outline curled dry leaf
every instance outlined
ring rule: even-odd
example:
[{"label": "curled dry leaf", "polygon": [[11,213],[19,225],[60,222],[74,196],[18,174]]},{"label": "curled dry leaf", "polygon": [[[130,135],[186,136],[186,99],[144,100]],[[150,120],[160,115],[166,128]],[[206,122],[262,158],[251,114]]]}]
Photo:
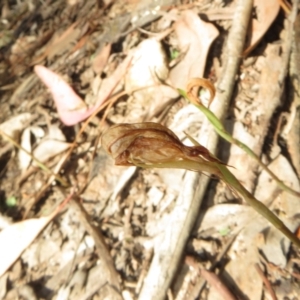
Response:
[{"label": "curled dry leaf", "polygon": [[208,109],[215,96],[216,91],[215,90],[214,85],[208,80],[204,78],[193,78],[188,81],[187,88],[187,95],[194,105],[204,105],[198,97],[198,93],[200,88],[204,88],[208,90],[210,95],[210,97],[208,103]]},{"label": "curled dry leaf", "polygon": [[199,145],[190,147],[183,144],[173,132],[167,128],[157,123],[149,122],[144,123],[128,124],[119,124],[112,127],[105,132],[102,137],[102,146],[115,160],[116,165],[130,166],[140,164],[148,165],[168,163],[183,161],[194,161],[199,163],[208,162],[220,162],[215,158],[213,157],[205,147]]}]

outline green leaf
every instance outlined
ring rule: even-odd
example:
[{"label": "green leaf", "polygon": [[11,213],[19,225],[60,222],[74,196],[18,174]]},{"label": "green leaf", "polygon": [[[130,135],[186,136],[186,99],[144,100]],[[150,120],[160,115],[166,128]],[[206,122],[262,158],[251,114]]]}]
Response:
[{"label": "green leaf", "polygon": [[8,197],[5,201],[6,205],[9,207],[15,207],[17,205],[17,201],[16,197],[12,196]]}]

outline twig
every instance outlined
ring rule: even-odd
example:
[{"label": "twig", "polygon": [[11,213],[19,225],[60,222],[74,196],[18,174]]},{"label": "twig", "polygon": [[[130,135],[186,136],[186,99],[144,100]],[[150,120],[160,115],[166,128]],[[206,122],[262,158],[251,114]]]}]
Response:
[{"label": "twig", "polygon": [[[280,58],[278,54],[273,58],[267,62],[265,70],[262,71],[262,76],[264,73],[264,77],[262,77],[265,81],[260,90],[255,100],[263,104],[264,110],[261,120],[260,124],[261,124],[262,131],[260,134],[260,140],[256,143],[254,151],[257,155],[261,155],[263,143],[267,135],[270,122],[274,114],[278,108],[282,105],[282,101],[281,101],[285,84],[291,54],[293,39],[293,32],[294,24],[297,14],[297,2],[299,1],[294,1],[291,13],[288,16],[285,28],[285,41],[282,46],[282,54]],[[252,166],[252,172],[255,173],[260,169],[258,164]],[[275,74],[274,81],[268,78],[271,73]],[[266,99],[265,99],[268,94],[268,103],[266,106]],[[273,59],[278,59],[277,64]],[[269,86],[268,88],[266,82],[269,82]],[[296,195],[295,193],[292,194]]]},{"label": "twig", "polygon": [[142,265],[141,270],[138,281],[136,285],[135,292],[137,294],[139,294],[142,286],[142,284],[146,275],[148,271],[151,260],[153,256],[153,248],[150,248],[150,249],[146,251],[143,261]]},{"label": "twig", "polygon": [[281,4],[280,5],[285,12],[285,13],[289,13],[291,9],[291,5],[287,2],[283,0],[279,0],[277,1]]},{"label": "twig", "polygon": [[277,298],[273,289],[267,277],[265,276],[258,263],[256,263],[255,266],[255,268],[259,275],[263,281],[273,300],[277,300]]},{"label": "twig", "polygon": [[[214,270],[216,266],[221,260],[227,252],[240,231],[239,229],[238,233],[237,233],[229,239],[212,264],[208,270],[209,271],[214,271]],[[206,283],[206,280],[203,279],[199,281],[195,285],[191,292],[192,297],[195,298],[199,297],[200,294]]]},{"label": "twig", "polygon": [[[27,201],[24,214],[23,215],[23,219],[26,219],[30,210],[44,195],[47,191],[52,185],[55,178],[54,176],[50,176],[46,183],[43,186],[36,195],[35,195]],[[61,164],[63,164],[65,160],[64,161],[64,156],[63,156],[53,170],[54,174],[58,174],[60,172],[61,168]],[[64,155],[67,156],[67,154]]]},{"label": "twig", "polygon": [[[299,150],[300,144],[300,85],[299,87],[300,79],[300,16],[298,15],[294,24],[294,33],[292,39],[292,50],[290,59],[289,72],[290,75],[289,90],[291,92],[292,104],[290,110],[291,111],[290,116],[291,121],[290,124],[290,130],[286,134],[286,139],[290,156],[295,169],[296,169],[299,178],[300,176],[300,155]],[[299,0],[294,1],[293,5],[297,7]]]},{"label": "twig", "polygon": [[[196,220],[206,188],[209,182],[209,178],[195,173],[188,172],[185,176],[183,186],[170,220],[170,226],[162,233],[160,245],[156,247],[154,257],[139,297],[141,300],[154,299],[158,300],[164,299],[173,277],[175,274],[191,230]],[[223,69],[222,76],[219,83],[216,98],[213,103],[211,109],[221,121],[225,116],[231,99],[232,93],[235,83],[235,79],[242,54],[244,43],[252,9],[253,0],[238,0],[236,3],[236,9],[231,30],[228,39],[225,51],[227,57],[223,60],[227,62]],[[203,145],[208,145],[209,150],[214,153],[217,147],[218,137],[210,123],[205,121],[201,130],[200,137],[200,143]],[[201,177],[201,185],[199,183]]]},{"label": "twig", "polygon": [[226,300],[236,300],[236,299],[232,294],[229,289],[225,286],[218,276],[218,275],[212,272],[200,267],[198,263],[194,258],[190,257],[186,257],[185,262],[189,265],[190,265],[197,270],[200,275],[212,286],[215,287],[219,294]]},{"label": "twig", "polygon": [[84,208],[81,203],[79,199],[74,199],[71,203],[73,208],[78,212],[80,216],[80,220],[83,225],[88,233],[93,237],[98,253],[99,257],[103,262],[106,267],[109,274],[108,279],[107,277],[107,282],[113,287],[120,293],[120,289],[119,278],[117,271],[115,269],[114,264],[106,245],[104,241],[104,237],[102,235],[100,231],[93,226],[89,216]]},{"label": "twig", "polygon": [[235,300],[237,299],[223,283],[220,279],[215,273],[207,271],[208,270],[202,269],[201,270],[201,276],[205,278],[210,285],[215,287],[219,294],[226,300]]},{"label": "twig", "polygon": [[67,187],[68,185],[68,183],[62,178],[58,175],[56,174],[43,163],[35,157],[29,152],[20,145],[13,139],[4,132],[1,129],[0,131],[0,135],[1,135],[6,138],[6,139],[20,150],[25,152],[28,156],[30,156],[33,161],[44,171],[51,174],[51,175],[55,177],[56,180],[60,182],[63,186]]}]

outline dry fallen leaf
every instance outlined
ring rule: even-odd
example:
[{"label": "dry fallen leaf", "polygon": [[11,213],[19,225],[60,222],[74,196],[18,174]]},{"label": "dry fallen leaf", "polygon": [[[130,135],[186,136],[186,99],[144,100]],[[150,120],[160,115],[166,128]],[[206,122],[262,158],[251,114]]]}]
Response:
[{"label": "dry fallen leaf", "polygon": [[218,35],[218,31],[215,26],[210,23],[202,21],[195,12],[188,10],[182,13],[182,18],[175,23],[175,31],[178,37],[179,43],[180,51],[186,54],[182,60],[170,71],[170,78],[173,85],[178,88],[185,89],[187,83],[190,78],[199,77],[203,77],[208,52],[211,45]]},{"label": "dry fallen leaf", "polygon": [[[31,141],[31,132],[30,128],[26,128],[23,132],[21,138],[21,147],[26,150],[30,153],[32,148]],[[21,150],[18,153],[19,166],[22,171],[27,169],[30,164],[31,160],[31,158],[28,154]]]},{"label": "dry fallen leaf", "polygon": [[45,140],[41,142],[33,152],[33,156],[42,162],[46,162],[49,159],[63,152],[69,148],[70,144],[61,141],[50,139],[52,140]]},{"label": "dry fallen leaf", "polygon": [[143,41],[139,44],[136,50],[132,61],[132,65],[128,72],[126,76],[126,89],[130,91],[131,90],[144,87],[151,86],[160,82],[159,79],[163,80],[167,79],[169,70],[168,70],[166,53],[163,48],[161,43],[155,39],[150,38]]},{"label": "dry fallen leaf", "polygon": [[65,125],[72,126],[84,120],[97,110],[100,106],[111,94],[119,82],[125,74],[130,63],[133,54],[129,54],[121,64],[117,68],[112,75],[112,76],[104,80],[100,89],[95,106],[88,108],[84,102],[64,80],[62,77],[44,66],[38,65],[34,67],[34,70],[38,76],[49,89],[55,102],[60,119]]},{"label": "dry fallen leaf", "polygon": [[[23,131],[21,138],[21,147],[26,150],[27,150],[27,152],[31,153],[32,149],[32,134],[37,142],[38,141],[42,138],[44,137],[45,133],[43,129],[41,127],[37,126],[30,126]],[[19,166],[22,171],[26,170],[30,164],[31,160],[31,159],[30,155],[29,155],[20,149],[18,153]]]},{"label": "dry fallen leaf", "polygon": [[128,71],[125,78],[125,89],[129,91],[137,89],[129,98],[127,101],[126,119],[122,121],[131,122],[140,122],[151,116],[165,103],[172,99],[176,98],[178,95],[177,91],[166,85],[161,84],[161,81],[165,81],[168,77],[169,71],[166,53],[160,41],[153,38],[148,39],[144,40],[136,47],[131,66]]},{"label": "dry fallen leaf", "polygon": [[274,21],[277,16],[280,9],[280,4],[278,0],[272,0],[266,1],[254,0],[254,7],[256,8],[256,12],[255,17],[252,18],[250,28],[250,35],[249,33],[250,38],[246,42],[246,49],[243,54],[246,56],[254,49],[263,37]]},{"label": "dry fallen leaf", "polygon": [[19,132],[25,127],[27,122],[29,121],[32,116],[32,114],[30,113],[24,113],[13,117],[1,124],[0,125],[0,130],[7,134],[9,136],[13,138],[17,138]]},{"label": "dry fallen leaf", "polygon": [[7,227],[0,232],[0,278],[7,270],[18,258],[22,253],[34,240],[37,236],[45,227],[57,214],[65,205],[69,201],[71,197],[66,198],[62,204],[48,216],[32,219],[25,220],[11,225]]}]

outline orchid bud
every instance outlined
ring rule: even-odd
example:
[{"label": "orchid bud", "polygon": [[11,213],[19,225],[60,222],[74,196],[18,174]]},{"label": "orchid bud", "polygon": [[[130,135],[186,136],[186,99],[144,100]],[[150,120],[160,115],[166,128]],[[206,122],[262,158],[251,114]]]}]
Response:
[{"label": "orchid bud", "polygon": [[110,154],[115,160],[116,165],[130,166],[133,165],[153,165],[183,161],[194,161],[199,163],[208,162],[220,162],[212,156],[207,149],[200,145],[191,147],[184,145],[172,131],[158,123],[148,122],[143,123],[129,124],[119,124],[111,127],[102,135],[102,145],[106,152]]},{"label": "orchid bud", "polygon": [[105,132],[102,137],[102,147],[114,158],[117,165],[134,165],[133,161],[146,164],[151,163],[159,163],[174,160],[184,159],[185,155],[183,148],[184,146],[174,133],[167,128],[159,124],[151,122],[144,122],[146,123],[128,124],[119,124],[112,127]]}]

